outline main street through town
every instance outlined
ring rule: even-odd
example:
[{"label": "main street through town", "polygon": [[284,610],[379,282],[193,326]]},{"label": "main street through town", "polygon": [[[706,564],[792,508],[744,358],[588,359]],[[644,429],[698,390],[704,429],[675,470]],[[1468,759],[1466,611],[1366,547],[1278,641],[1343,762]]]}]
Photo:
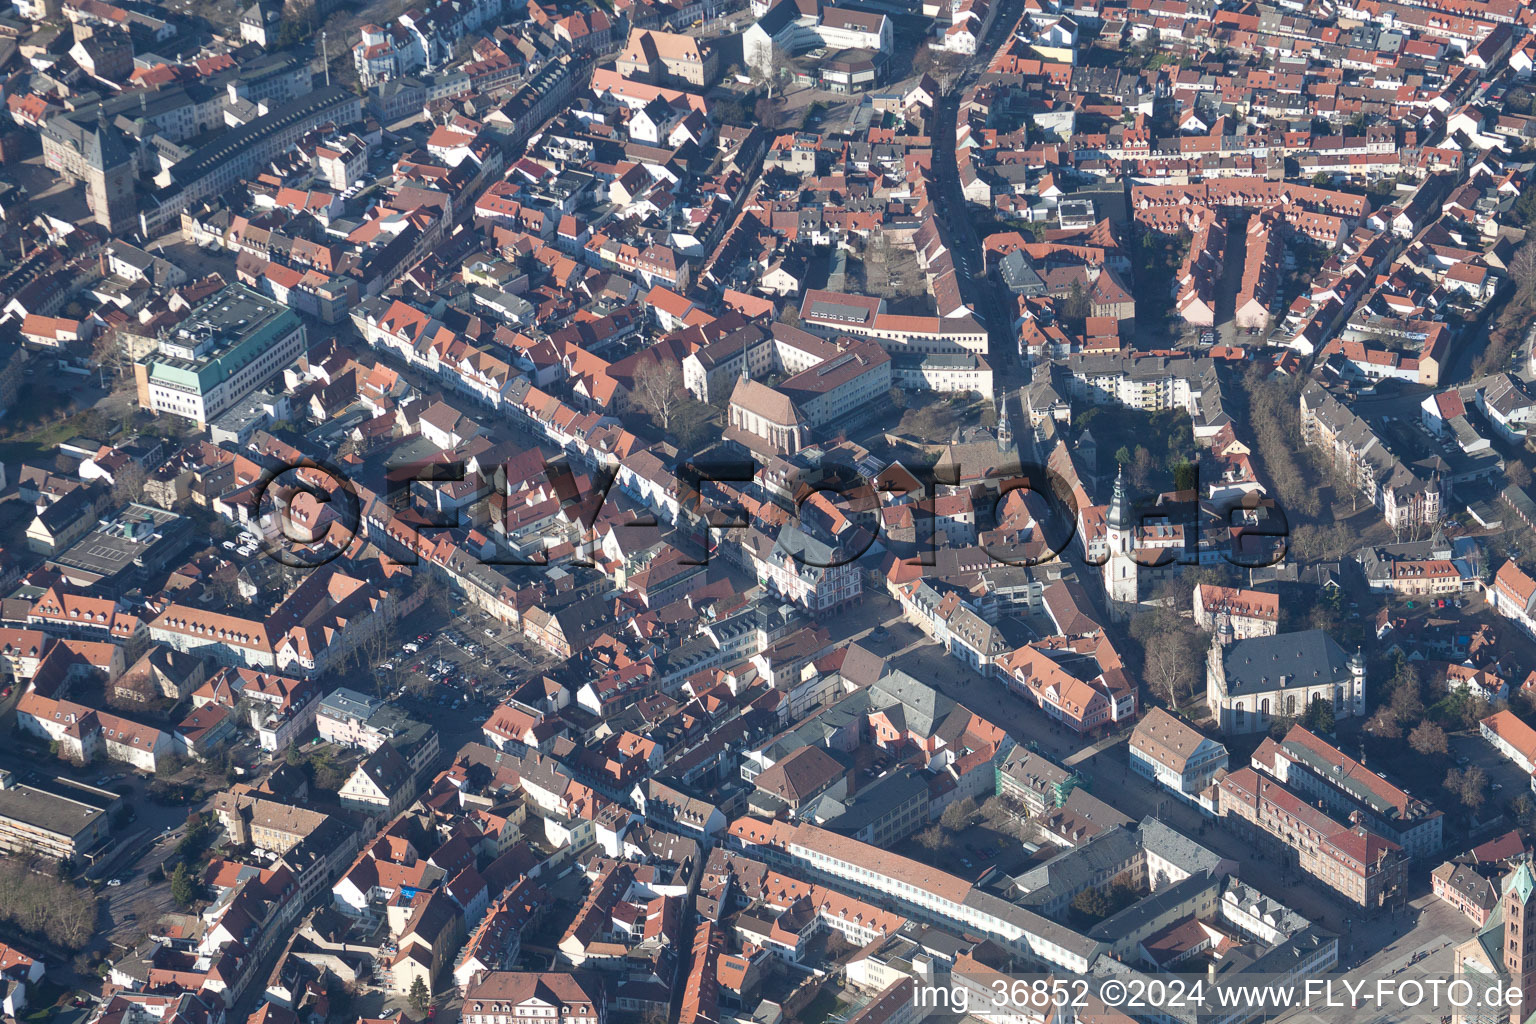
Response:
[{"label": "main street through town", "polygon": [[943,222],[950,228],[950,241],[959,270],[962,292],[988,330],[990,344],[988,358],[994,372],[994,395],[1001,398],[1022,383],[1012,320],[1002,290],[988,275],[977,225],[978,211],[968,208],[959,175],[956,146],[961,97],[967,88],[975,83],[991,62],[992,56],[1005,42],[1018,17],[1017,2],[1009,2],[997,9],[986,35],[978,43],[978,58],[967,65],[967,69],[935,103],[932,139],[934,172],[938,183],[937,206]]}]

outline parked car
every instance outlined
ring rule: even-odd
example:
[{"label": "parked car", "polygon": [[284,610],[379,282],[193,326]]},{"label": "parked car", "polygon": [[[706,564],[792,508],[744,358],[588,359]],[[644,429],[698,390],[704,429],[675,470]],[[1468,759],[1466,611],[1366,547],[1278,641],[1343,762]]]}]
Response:
[{"label": "parked car", "polygon": [[118,887],[122,885],[121,879],[114,878],[108,881],[107,884],[110,887]]}]

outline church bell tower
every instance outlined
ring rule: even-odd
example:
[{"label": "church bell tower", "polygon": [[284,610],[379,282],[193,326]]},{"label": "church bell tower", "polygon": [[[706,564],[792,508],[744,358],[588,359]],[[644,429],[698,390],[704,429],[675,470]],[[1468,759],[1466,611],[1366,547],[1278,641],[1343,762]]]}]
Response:
[{"label": "church bell tower", "polygon": [[1104,566],[1104,579],[1106,594],[1117,617],[1124,617],[1128,612],[1120,605],[1134,605],[1138,600],[1138,565],[1133,557],[1134,533],[1124,482],[1124,470],[1122,465],[1117,476],[1111,501],[1106,516],[1106,539],[1108,558]]}]

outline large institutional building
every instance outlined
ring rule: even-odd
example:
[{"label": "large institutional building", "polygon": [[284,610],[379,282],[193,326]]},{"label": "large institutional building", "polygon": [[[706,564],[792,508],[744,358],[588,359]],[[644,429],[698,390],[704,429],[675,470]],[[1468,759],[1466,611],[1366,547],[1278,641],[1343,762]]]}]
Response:
[{"label": "large institutional building", "polygon": [[188,419],[202,426],[230,408],[270,377],[275,375],[307,349],[306,327],[289,308],[236,283],[220,290],[197,307],[172,333],[161,339],[157,350],[135,366],[139,403],[145,408]]},{"label": "large institutional building", "polygon": [[[1486,992],[1497,982],[1517,988],[1522,996],[1520,1006],[1529,1006],[1536,993],[1536,937],[1532,933],[1536,926],[1536,875],[1527,859],[1512,868],[1503,878],[1497,908],[1478,934],[1456,947],[1455,954],[1455,979],[1469,982],[1480,992]],[[1510,1013],[1508,1007],[1476,1005],[1457,1009],[1455,1024],[1501,1024],[1520,1015]]]},{"label": "large institutional building", "polygon": [[1276,717],[1294,718],[1303,714],[1315,699],[1327,701],[1337,718],[1365,714],[1365,662],[1359,651],[1351,657],[1321,629],[1236,640],[1229,623],[1221,619],[1207,659],[1207,705],[1224,733],[1266,732]]}]

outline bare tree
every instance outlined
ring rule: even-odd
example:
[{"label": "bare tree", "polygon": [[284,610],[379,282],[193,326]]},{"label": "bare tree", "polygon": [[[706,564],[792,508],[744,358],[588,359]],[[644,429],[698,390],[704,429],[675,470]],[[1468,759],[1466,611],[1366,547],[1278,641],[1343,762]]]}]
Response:
[{"label": "bare tree", "polygon": [[1341,559],[1354,545],[1357,540],[1345,525],[1338,523],[1325,525],[1306,523],[1296,526],[1292,536],[1291,545],[1299,559],[1307,561],[1328,561]]},{"label": "bare tree", "polygon": [[1536,242],[1527,242],[1516,251],[1509,264],[1510,277],[1515,281],[1519,290],[1518,294],[1523,300],[1536,296]]},{"label": "bare tree", "polygon": [[115,380],[121,370],[121,357],[123,349],[117,329],[108,329],[99,333],[92,343],[91,357],[98,367],[110,370]]},{"label": "bare tree", "polygon": [[944,847],[948,842],[948,837],[939,825],[933,825],[919,832],[915,837],[917,842],[925,849],[931,851],[936,851]]},{"label": "bare tree", "polygon": [[670,430],[673,415],[685,397],[681,367],[674,363],[657,361],[637,371],[634,378],[636,400],[653,418],[664,431]]},{"label": "bare tree", "polygon": [[158,923],[161,915],[157,904],[147,897],[140,897],[133,903],[133,910],[141,924],[152,925]]},{"label": "bare tree", "polygon": [[219,607],[231,607],[243,600],[240,595],[237,577],[222,571],[209,575],[204,585],[204,594]]},{"label": "bare tree", "polygon": [[1176,706],[1193,680],[1192,672],[1198,660],[1191,638],[1174,606],[1164,603],[1155,611],[1132,618],[1132,633],[1141,645],[1143,652],[1142,676],[1149,687],[1171,706]]},{"label": "bare tree", "polygon": [[1147,682],[1172,706],[1176,707],[1188,681],[1191,658],[1187,642],[1179,633],[1161,632],[1151,638],[1146,649],[1145,672]]},{"label": "bare tree", "polygon": [[17,858],[8,858],[0,862],[0,886],[7,895],[6,900],[0,902],[0,918],[22,930],[44,938],[67,951],[81,950],[95,933],[97,898],[61,876],[67,873],[65,864],[55,875],[43,873],[41,864],[31,865]]},{"label": "bare tree", "polygon": [[969,797],[950,803],[941,814],[940,822],[943,828],[952,832],[961,830],[969,824],[976,811],[976,805],[974,800]]},{"label": "bare tree", "polygon": [[1409,734],[1408,741],[1413,750],[1423,756],[1448,753],[1447,739],[1443,729],[1434,722],[1426,720],[1419,723]]},{"label": "bare tree", "polygon": [[939,96],[933,97],[936,100],[949,93],[966,68],[965,57],[934,48],[931,44],[925,43],[915,52],[912,63],[913,71],[920,76],[925,74],[930,75],[938,86]]},{"label": "bare tree", "polygon": [[784,119],[784,109],[781,101],[765,96],[755,103],[753,112],[757,122],[770,130],[774,130],[782,126]]},{"label": "bare tree", "polygon": [[141,709],[153,699],[161,695],[147,676],[140,674],[131,678],[127,675],[122,676],[109,690],[106,698],[109,705],[124,710],[134,710]]},{"label": "bare tree", "polygon": [[1155,470],[1155,463],[1149,450],[1143,446],[1139,445],[1134,450],[1130,473],[1132,485],[1138,492],[1146,492],[1151,487],[1153,474]]},{"label": "bare tree", "polygon": [[919,76],[926,74],[931,74],[936,70],[937,60],[937,54],[930,43],[924,43],[917,48],[912,57],[911,62],[912,71]]},{"label": "bare tree", "polygon": [[1320,503],[1316,489],[1307,480],[1296,455],[1305,448],[1299,427],[1299,408],[1296,398],[1296,383],[1269,380],[1262,369],[1256,366],[1245,378],[1245,387],[1250,397],[1250,424],[1254,434],[1256,451],[1265,471],[1273,481],[1277,494],[1289,512],[1295,512],[1306,518],[1316,518],[1320,511]]},{"label": "bare tree", "polygon": [[94,936],[97,905],[97,899],[75,890],[61,894],[57,909],[57,934],[67,948],[83,948]]},{"label": "bare tree", "polygon": [[889,242],[883,232],[875,232],[865,245],[862,262],[864,271],[865,287],[870,293],[889,296],[891,281],[889,256],[890,252]]},{"label": "bare tree", "polygon": [[1005,798],[994,794],[981,803],[979,810],[981,814],[994,824],[1000,824],[1012,816],[1014,812]]},{"label": "bare tree", "polygon": [[1020,804],[1014,812],[998,818],[989,818],[996,830],[1022,842],[1028,842],[1039,838],[1040,829],[1028,816],[1027,808]]},{"label": "bare tree", "polygon": [[835,963],[845,958],[858,949],[844,937],[840,932],[833,930],[828,933],[824,948],[824,955],[827,960]]},{"label": "bare tree", "polygon": [[113,498],[120,503],[137,502],[142,499],[147,478],[147,473],[143,466],[136,462],[130,460],[114,473],[113,481]]},{"label": "bare tree", "polygon": [[[389,657],[392,652],[391,639],[387,630],[375,629],[365,636],[354,650],[357,668],[361,671],[369,671],[373,674],[377,691],[382,695],[393,686],[397,673]],[[386,662],[390,664],[389,668],[384,667]]]},{"label": "bare tree", "polygon": [[413,570],[412,590],[421,595],[419,611],[445,617],[451,612],[451,606],[446,585],[441,578],[427,566],[423,565]]},{"label": "bare tree", "polygon": [[1462,774],[1458,794],[1463,804],[1474,812],[1480,808],[1486,798],[1487,777],[1482,768],[1475,764],[1468,767]]},{"label": "bare tree", "polygon": [[1389,706],[1397,721],[1404,724],[1417,720],[1422,715],[1424,706],[1416,671],[1403,674],[1401,679],[1393,686]]},{"label": "bare tree", "polygon": [[1366,722],[1365,730],[1375,736],[1387,739],[1401,738],[1402,731],[1396,717],[1392,712],[1390,708],[1382,707]]}]

